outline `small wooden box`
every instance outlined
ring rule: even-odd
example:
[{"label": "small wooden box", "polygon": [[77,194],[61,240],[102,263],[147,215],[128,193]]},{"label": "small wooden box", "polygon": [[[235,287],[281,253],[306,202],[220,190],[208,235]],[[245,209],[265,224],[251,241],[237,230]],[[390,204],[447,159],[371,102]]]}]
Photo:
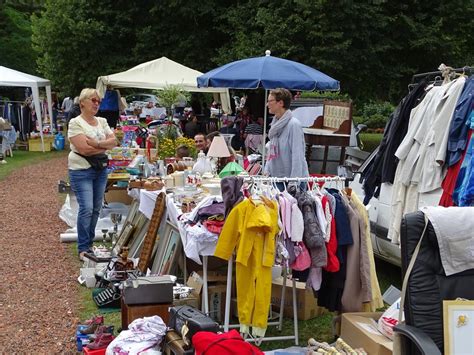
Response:
[{"label": "small wooden box", "polygon": [[124,330],[128,329],[128,325],[134,320],[140,318],[153,316],[157,315],[160,316],[165,324],[168,324],[169,318],[169,308],[172,307],[172,304],[158,304],[136,305],[126,305],[122,297],[121,305],[121,309],[122,329]]}]

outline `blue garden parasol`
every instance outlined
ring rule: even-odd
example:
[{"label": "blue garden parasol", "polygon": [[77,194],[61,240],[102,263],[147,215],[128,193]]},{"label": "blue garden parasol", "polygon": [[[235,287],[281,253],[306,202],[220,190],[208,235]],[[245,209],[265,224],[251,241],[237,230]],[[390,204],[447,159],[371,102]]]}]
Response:
[{"label": "blue garden parasol", "polygon": [[198,77],[197,82],[198,87],[219,87],[239,89],[250,89],[263,88],[267,90],[277,88],[285,88],[291,90],[305,91],[322,90],[339,90],[340,85],[338,81],[321,72],[306,65],[293,61],[271,56],[268,49],[265,56],[260,57],[256,57],[235,61],[214,69]]},{"label": "blue garden parasol", "polygon": [[[291,90],[305,91],[322,90],[340,90],[340,82],[321,72],[306,65],[293,61],[271,56],[271,52],[268,49],[263,57],[256,57],[235,61],[214,69],[198,77],[197,82],[198,87],[218,87],[240,89],[249,89],[264,88],[268,96],[267,90],[278,88],[285,88]],[[267,115],[267,111],[265,107],[264,114],[264,127],[266,127]],[[263,149],[263,162],[265,157],[265,149]],[[265,141],[265,129],[264,131],[264,143]]]}]

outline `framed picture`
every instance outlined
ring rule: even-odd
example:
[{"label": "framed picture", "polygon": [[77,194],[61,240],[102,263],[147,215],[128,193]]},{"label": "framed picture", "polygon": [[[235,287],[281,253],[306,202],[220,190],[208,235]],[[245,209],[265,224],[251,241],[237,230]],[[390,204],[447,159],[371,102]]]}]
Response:
[{"label": "framed picture", "polygon": [[469,354],[474,354],[474,301],[462,300],[445,301],[443,303],[443,319],[444,341],[444,352],[446,355]]},{"label": "framed picture", "polygon": [[152,268],[151,272],[159,275],[172,274],[176,271],[178,259],[182,249],[181,244],[181,239],[178,228],[174,225],[167,221],[164,233],[158,244],[158,248],[156,252],[155,257]]}]

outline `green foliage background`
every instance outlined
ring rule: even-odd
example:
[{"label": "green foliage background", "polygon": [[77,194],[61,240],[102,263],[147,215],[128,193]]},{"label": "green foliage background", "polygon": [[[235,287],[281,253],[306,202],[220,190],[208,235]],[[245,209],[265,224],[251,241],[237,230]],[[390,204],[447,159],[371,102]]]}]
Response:
[{"label": "green foliage background", "polygon": [[474,16],[474,2],[470,0],[432,1],[410,0],[380,0],[364,1],[342,0],[282,0],[278,2],[267,0],[202,0],[197,3],[184,0],[147,1],[109,0],[21,0],[5,2],[0,11],[0,64],[33,73],[37,73],[52,80],[55,89],[64,95],[76,95],[84,86],[94,86],[98,76],[125,70],[140,63],[164,56],[203,72],[233,60],[262,55],[269,48],[273,55],[298,61],[316,68],[341,81],[342,91],[357,101],[389,101],[394,103],[407,93],[407,84],[414,73],[435,70],[441,62],[456,67],[474,64],[472,20]]}]

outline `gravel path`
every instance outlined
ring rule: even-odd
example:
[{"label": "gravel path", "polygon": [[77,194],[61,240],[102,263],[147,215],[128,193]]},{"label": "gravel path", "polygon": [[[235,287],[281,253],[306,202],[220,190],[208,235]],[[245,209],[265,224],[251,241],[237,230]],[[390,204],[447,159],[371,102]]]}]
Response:
[{"label": "gravel path", "polygon": [[77,281],[79,262],[70,250],[70,246],[59,242],[59,234],[67,228],[66,224],[59,219],[58,214],[62,202],[57,192],[57,181],[67,176],[67,157],[61,157],[17,170],[0,183],[0,354],[44,354],[75,353],[74,329],[78,323],[79,293]]}]

